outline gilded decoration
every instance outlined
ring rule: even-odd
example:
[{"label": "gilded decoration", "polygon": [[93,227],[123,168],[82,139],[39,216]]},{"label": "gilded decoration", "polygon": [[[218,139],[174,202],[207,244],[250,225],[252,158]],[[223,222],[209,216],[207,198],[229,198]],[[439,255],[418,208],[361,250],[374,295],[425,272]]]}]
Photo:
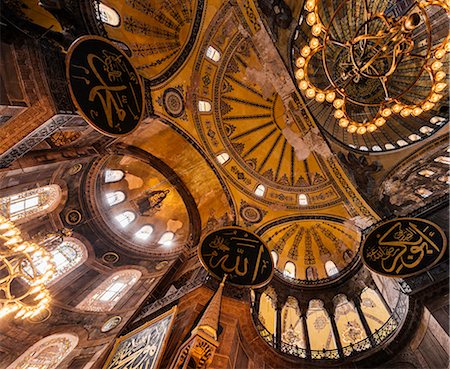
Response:
[{"label": "gilded decoration", "polygon": [[276,267],[283,272],[287,262],[293,262],[296,266],[296,274],[295,278],[305,280],[318,280],[328,278],[325,262],[332,260],[340,272],[349,265],[358,251],[360,234],[356,228],[351,228],[341,220],[324,217],[311,219],[305,217],[296,219],[289,218],[270,223],[256,231],[266,243],[270,249],[277,253],[278,259]]},{"label": "gilded decoration", "polygon": [[118,339],[104,367],[106,369],[138,369],[140,368],[153,369],[157,368],[158,364],[162,357],[177,310],[175,306],[174,308],[142,326],[136,330]]},{"label": "gilded decoration", "polygon": [[172,0],[168,1],[152,0],[148,1],[138,0],[121,1],[117,0],[104,0],[105,4],[115,9],[122,17],[120,25],[116,27],[105,24],[105,30],[110,38],[123,42],[128,46],[132,54],[131,60],[141,75],[148,79],[152,85],[161,83],[172,77],[185,61],[195,43],[202,20],[204,9],[204,0]]}]

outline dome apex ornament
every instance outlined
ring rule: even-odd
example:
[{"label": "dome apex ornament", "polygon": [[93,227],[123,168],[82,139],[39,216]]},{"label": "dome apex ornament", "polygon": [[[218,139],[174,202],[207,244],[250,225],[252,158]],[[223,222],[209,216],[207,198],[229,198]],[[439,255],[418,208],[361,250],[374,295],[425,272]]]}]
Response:
[{"label": "dome apex ornament", "polygon": [[[295,75],[299,89],[310,99],[315,99],[318,103],[331,104],[335,110],[336,123],[350,134],[362,135],[374,132],[382,127],[390,119],[395,119],[396,115],[404,118],[409,116],[416,117],[431,109],[443,98],[447,85],[444,80],[445,76],[444,57],[450,50],[450,36],[447,30],[444,36],[432,29],[432,16],[440,6],[450,16],[450,8],[444,0],[422,0],[414,1],[409,9],[396,15],[389,9],[374,9],[375,5],[370,4],[366,1],[342,0],[335,8],[326,25],[322,21],[319,6],[327,6],[315,0],[309,0],[305,2],[306,21],[311,31],[309,42],[300,48],[298,57],[295,61]],[[341,30],[341,23],[344,18],[350,24],[348,32]]]}]

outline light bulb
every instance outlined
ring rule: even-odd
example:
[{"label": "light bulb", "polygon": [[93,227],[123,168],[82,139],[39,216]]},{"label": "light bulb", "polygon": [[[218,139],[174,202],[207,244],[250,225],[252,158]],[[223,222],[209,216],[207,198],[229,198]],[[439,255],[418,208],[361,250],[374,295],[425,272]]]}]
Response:
[{"label": "light bulb", "polygon": [[303,79],[305,74],[303,69],[298,69],[295,74],[296,79],[301,80]]},{"label": "light bulb", "polygon": [[375,124],[378,128],[379,127],[383,126],[386,122],[386,120],[382,117],[378,118],[375,120]]},{"label": "light bulb", "polygon": [[308,0],[307,2],[306,0],[305,8],[307,11],[312,12],[314,9],[315,5],[315,1],[313,0]]},{"label": "light bulb", "polygon": [[403,108],[400,104],[396,104],[392,107],[392,111],[396,112],[394,113],[399,113]]},{"label": "light bulb", "polygon": [[338,119],[342,118],[344,116],[344,112],[341,110],[336,110],[334,114],[334,117]]},{"label": "light bulb", "polygon": [[377,130],[377,126],[374,124],[370,124],[369,126],[368,124],[367,131],[370,133],[375,132],[373,131]]},{"label": "light bulb", "polygon": [[344,104],[344,100],[342,99],[336,99],[335,101],[334,99],[333,105],[336,109],[340,109],[343,105]]},{"label": "light bulb", "polygon": [[314,89],[310,88],[308,90],[307,88],[306,95],[309,98],[314,98],[315,94],[316,94]]},{"label": "light bulb", "polygon": [[441,59],[445,56],[445,52],[446,53],[444,49],[439,49],[435,51],[434,57],[437,59]]},{"label": "light bulb", "polygon": [[349,120],[344,118],[341,118],[339,121],[339,126],[343,128],[346,128],[349,124]]},{"label": "light bulb", "polygon": [[334,91],[332,91],[326,94],[326,98],[327,102],[331,103],[335,100],[336,94]]},{"label": "light bulb", "polygon": [[423,111],[420,107],[415,107],[412,111],[412,115],[415,116],[419,116]]},{"label": "light bulb", "polygon": [[446,88],[447,84],[442,82],[441,83],[437,83],[434,87],[434,91],[439,92],[443,91]]},{"label": "light bulb", "polygon": [[428,111],[432,109],[433,109],[433,108],[435,104],[432,103],[428,101],[422,104],[422,108],[424,111]]},{"label": "light bulb", "polygon": [[313,26],[316,22],[316,16],[314,12],[311,12],[307,15],[306,20],[306,21],[309,26]]},{"label": "light bulb", "polygon": [[357,129],[357,133],[363,135],[361,134],[365,134],[367,130],[365,126],[362,126]]},{"label": "light bulb", "polygon": [[318,36],[320,35],[322,30],[322,26],[319,24],[315,24],[312,28],[312,33],[314,36]]},{"label": "light bulb", "polygon": [[305,64],[306,60],[302,57],[298,57],[300,58],[297,58],[296,63],[296,65],[298,68],[302,68]]},{"label": "light bulb", "polygon": [[312,49],[316,49],[320,44],[319,40],[316,38],[312,38],[310,41],[309,45],[311,48]]},{"label": "light bulb", "polygon": [[435,80],[438,81],[440,81],[444,79],[446,75],[447,74],[443,71],[438,71],[435,76]]},{"label": "light bulb", "polygon": [[356,132],[357,128],[357,126],[353,125],[351,125],[347,127],[347,132],[352,133]]},{"label": "light bulb", "polygon": [[430,102],[435,103],[439,101],[442,97],[442,95],[434,93],[433,93],[429,99]]},{"label": "light bulb", "polygon": [[303,80],[299,82],[299,85],[298,85],[301,90],[306,90],[308,88],[308,84],[307,81]]},{"label": "light bulb", "polygon": [[311,48],[307,45],[306,45],[302,48],[301,53],[301,55],[306,58],[307,57],[308,57],[311,51]]},{"label": "light bulb", "polygon": [[385,108],[381,113],[382,116],[386,118],[387,117],[388,117],[392,114],[392,110],[389,108]]},{"label": "light bulb", "polygon": [[431,68],[434,72],[435,71],[439,70],[442,66],[443,65],[440,61],[436,61],[432,63]]},{"label": "light bulb", "polygon": [[320,102],[321,103],[325,101],[325,94],[323,93],[318,93],[316,96],[316,101]]},{"label": "light bulb", "polygon": [[408,108],[403,108],[400,113],[400,115],[404,117],[408,117],[412,112],[412,109]]}]

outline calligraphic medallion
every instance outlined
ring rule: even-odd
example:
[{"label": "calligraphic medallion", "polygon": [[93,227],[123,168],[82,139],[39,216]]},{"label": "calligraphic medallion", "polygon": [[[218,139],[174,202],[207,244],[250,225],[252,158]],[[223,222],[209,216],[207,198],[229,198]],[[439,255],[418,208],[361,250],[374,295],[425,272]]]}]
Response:
[{"label": "calligraphic medallion", "polygon": [[243,228],[233,226],[217,229],[207,234],[201,242],[198,250],[200,261],[210,274],[221,281],[226,274],[228,283],[236,286],[247,287],[260,287],[266,284],[271,280],[274,270],[274,266],[271,255],[267,247],[261,239],[256,235]]},{"label": "calligraphic medallion", "polygon": [[124,136],[136,129],[144,114],[144,92],[143,85],[137,72],[124,52],[115,46],[112,42],[97,36],[84,36],[77,39],[69,48],[66,58],[66,74],[72,99],[80,115],[92,126],[103,134],[111,136]]},{"label": "calligraphic medallion", "polygon": [[377,226],[367,237],[364,241],[361,247],[361,254],[363,262],[368,268],[377,273],[388,277],[401,278],[412,276],[420,273],[428,269],[438,262],[445,253],[447,246],[447,241],[444,232],[435,224],[427,220],[415,218],[399,218],[382,223]]}]

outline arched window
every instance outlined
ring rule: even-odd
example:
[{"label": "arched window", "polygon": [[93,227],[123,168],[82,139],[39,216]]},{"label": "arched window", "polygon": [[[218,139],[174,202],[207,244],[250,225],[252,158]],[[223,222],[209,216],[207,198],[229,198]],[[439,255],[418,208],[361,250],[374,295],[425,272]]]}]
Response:
[{"label": "arched window", "polygon": [[440,156],[436,158],[435,157],[434,161],[437,162],[444,164],[450,165],[450,157]]},{"label": "arched window", "polygon": [[124,192],[120,191],[116,191],[108,193],[104,196],[106,197],[106,201],[108,202],[109,206],[112,206],[120,203],[124,201],[125,200],[125,196]]},{"label": "arched window", "polygon": [[325,268],[326,272],[329,277],[333,276],[339,273],[339,271],[333,261],[330,260],[325,263]]},{"label": "arched window", "polygon": [[372,151],[382,151],[381,147],[378,145],[376,145],[372,147]]},{"label": "arched window", "polygon": [[101,312],[104,311],[110,311],[117,303],[131,288],[139,279],[141,276],[141,271],[129,269],[116,272],[104,281],[96,288],[84,299],[77,306],[78,309]]},{"label": "arched window", "polygon": [[136,216],[133,212],[129,211],[126,211],[116,216],[115,218],[124,229],[127,225],[128,225],[135,220]]},{"label": "arched window", "polygon": [[365,317],[370,329],[372,333],[379,329],[390,318],[390,314],[385,305],[382,299],[378,293],[374,290],[370,288],[366,287],[362,292],[360,297],[361,299],[361,309]]},{"label": "arched window", "polygon": [[292,278],[296,278],[296,269],[295,264],[289,261],[285,264],[285,266],[283,274],[288,277]]},{"label": "arched window", "polygon": [[435,116],[430,119],[430,123],[437,125],[442,125],[447,119],[443,117],[437,116]]},{"label": "arched window", "polygon": [[264,292],[260,297],[259,312],[258,317],[261,322],[270,334],[275,334],[276,330],[276,323],[275,300],[275,292],[270,288]]},{"label": "arched window", "polygon": [[412,134],[407,137],[412,141],[416,141],[420,140],[421,137],[419,135],[415,134]]},{"label": "arched window", "polygon": [[217,154],[216,158],[219,163],[220,164],[222,165],[226,163],[230,158],[229,154],[227,153],[222,153],[218,155]]},{"label": "arched window", "polygon": [[425,188],[420,188],[416,190],[415,193],[419,195],[423,198],[426,198],[432,195],[433,193],[433,192]]},{"label": "arched window", "polygon": [[42,368],[49,369],[57,369],[63,361],[72,351],[78,345],[78,336],[71,334],[56,334],[46,337],[37,342],[26,351],[10,365],[6,369],[38,369]]},{"label": "arched window", "polygon": [[308,205],[308,200],[306,195],[304,194],[299,194],[298,198],[299,204],[299,205],[304,206]]},{"label": "arched window", "polygon": [[153,227],[150,225],[145,225],[135,233],[135,237],[140,240],[144,241],[148,239],[153,232]]},{"label": "arched window", "polygon": [[362,151],[368,151],[368,148],[365,146],[361,146],[358,148]]},{"label": "arched window", "polygon": [[428,134],[433,132],[433,128],[432,128],[428,126],[423,126],[418,130],[423,134]]},{"label": "arched window", "polygon": [[123,179],[124,177],[124,172],[121,170],[115,170],[109,169],[105,171],[105,183],[110,183],[117,182]]},{"label": "arched window", "polygon": [[108,6],[100,2],[99,5],[98,10],[97,19],[103,22],[104,23],[114,27],[117,27],[120,23],[120,17],[118,13],[115,10]]},{"label": "arched window", "polygon": [[436,172],[426,169],[419,171],[418,174],[427,178],[428,178],[434,175],[435,173]]},{"label": "arched window", "polygon": [[278,256],[277,252],[273,251],[271,251],[271,253],[273,261],[275,268],[277,265],[278,260]]},{"label": "arched window", "polygon": [[200,112],[210,112],[211,110],[211,106],[210,102],[201,100],[201,101],[198,102],[198,108]]},{"label": "arched window", "polygon": [[[339,294],[334,299],[336,308],[335,309],[335,320],[343,347],[363,340],[367,337],[358,313],[353,303],[349,301],[345,295]],[[364,347],[358,347],[359,350],[363,350],[371,347],[368,341]],[[346,351],[348,356],[351,353]]]},{"label": "arched window", "polygon": [[0,212],[7,218],[11,220],[17,220],[25,218],[31,219],[43,214],[50,212],[56,208],[60,202],[62,193],[61,189],[58,185],[52,184],[16,194],[11,196],[0,198]]},{"label": "arched window", "polygon": [[216,62],[220,60],[221,56],[220,52],[213,47],[211,46],[210,45],[207,49],[206,53],[206,57],[215,62]]},{"label": "arched window", "polygon": [[264,196],[265,192],[266,189],[264,185],[260,184],[259,184],[256,188],[254,192],[257,196],[261,197]]},{"label": "arched window", "polygon": [[336,349],[336,345],[329,317],[325,309],[322,301],[316,299],[310,301],[307,313],[307,327],[310,343],[311,350],[331,350]]},{"label": "arched window", "polygon": [[[53,284],[62,277],[75,269],[84,263],[88,256],[86,248],[80,241],[74,238],[65,238],[61,243],[49,250],[53,260],[55,268],[55,272],[51,278],[47,281],[47,285]],[[32,278],[44,274],[47,269],[47,261],[43,259],[35,253],[33,257],[34,270],[29,264],[25,263],[23,267],[24,272]]]},{"label": "arched window", "polygon": [[401,147],[408,145],[409,144],[405,141],[401,139],[402,140],[399,140],[397,141],[397,145]]},{"label": "arched window", "polygon": [[174,233],[169,231],[170,232],[166,232],[163,234],[158,242],[159,243],[164,245],[169,246],[174,238]]},{"label": "arched window", "polygon": [[282,319],[281,323],[282,329],[282,341],[291,345],[295,346],[306,349],[306,342],[303,329],[303,325],[299,307],[298,302],[294,297],[290,296],[287,299],[285,304],[282,309]]},{"label": "arched window", "polygon": [[318,279],[318,275],[317,268],[313,266],[308,266],[306,270],[306,279],[310,281],[313,281]]},{"label": "arched window", "polygon": [[385,148],[386,150],[390,150],[395,149],[395,146],[393,144],[389,143],[387,143],[386,145],[385,143]]}]

